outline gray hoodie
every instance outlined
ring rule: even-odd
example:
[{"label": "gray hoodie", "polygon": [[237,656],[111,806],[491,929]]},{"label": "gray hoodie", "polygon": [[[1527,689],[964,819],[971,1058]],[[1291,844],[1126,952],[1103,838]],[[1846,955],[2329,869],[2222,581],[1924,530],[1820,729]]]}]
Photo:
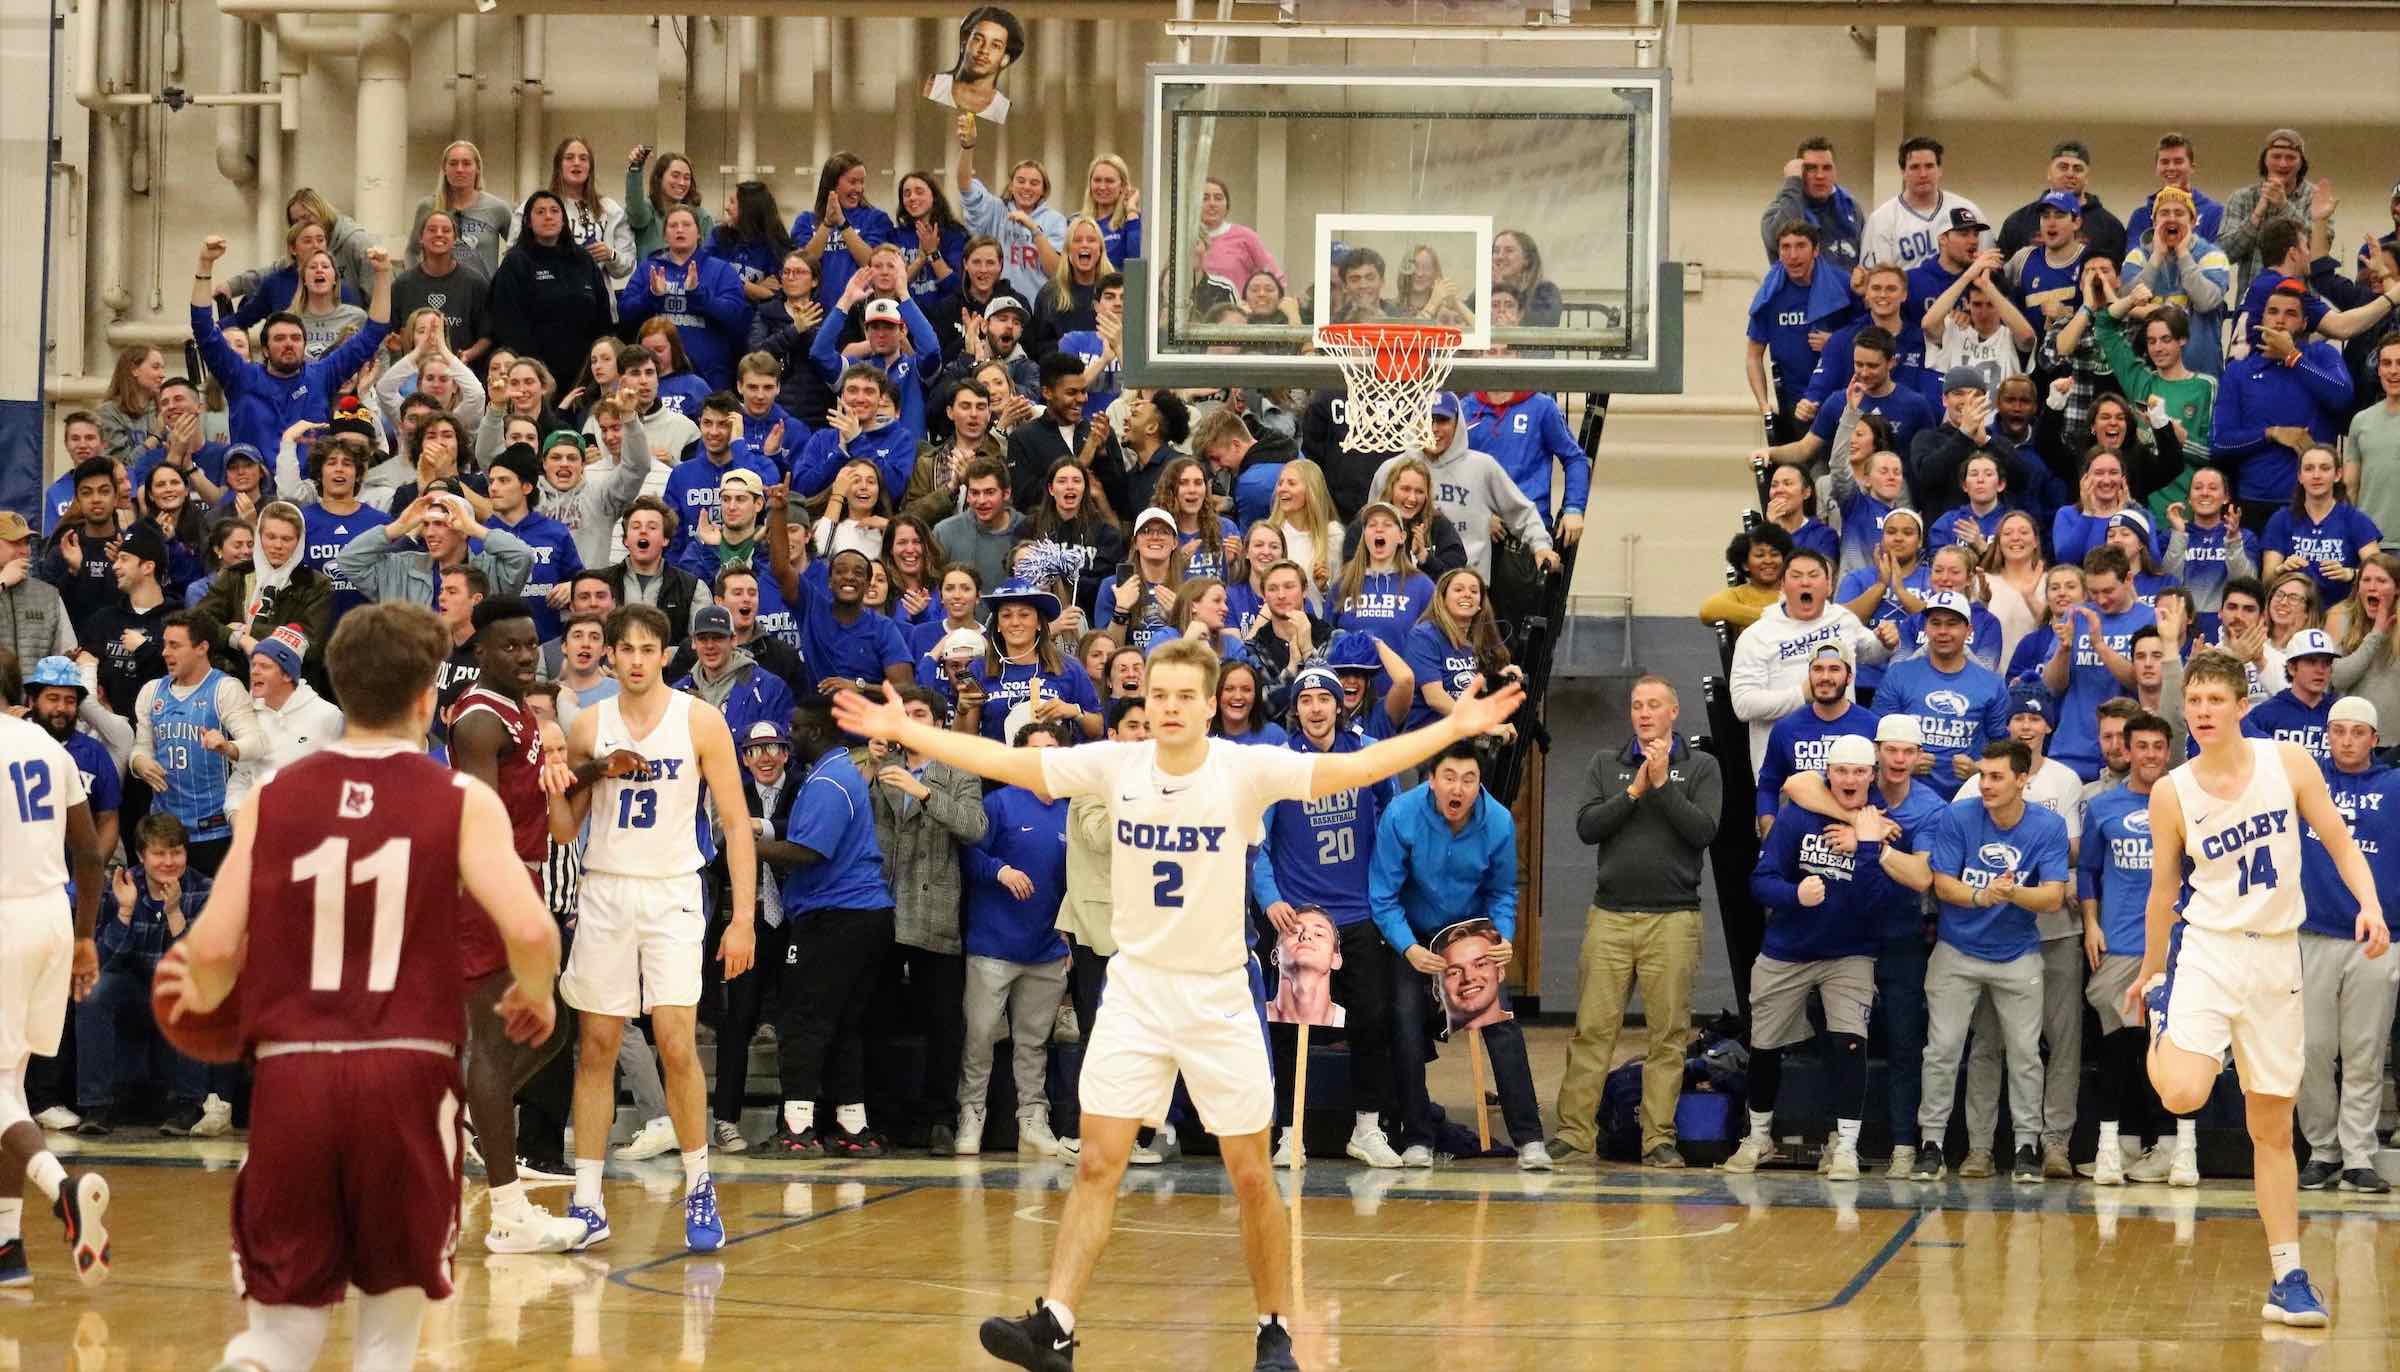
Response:
[{"label": "gray hoodie", "polygon": [[[1553,548],[1541,512],[1492,456],[1469,448],[1466,424],[1456,424],[1450,445],[1438,456],[1415,455],[1427,461],[1434,477],[1435,504],[1457,529],[1470,567],[1488,581],[1491,573],[1491,521],[1496,516],[1518,538],[1538,552]],[[1370,487],[1376,500],[1383,499],[1391,469],[1401,458],[1388,459],[1377,469]]]},{"label": "gray hoodie", "polygon": [[605,567],[616,559],[611,550],[618,520],[643,491],[655,459],[641,419],[628,417],[624,426],[625,459],[598,470],[587,469],[585,477],[571,490],[561,490],[552,484],[546,472],[539,481],[540,511],[564,524],[572,534],[584,567]]}]

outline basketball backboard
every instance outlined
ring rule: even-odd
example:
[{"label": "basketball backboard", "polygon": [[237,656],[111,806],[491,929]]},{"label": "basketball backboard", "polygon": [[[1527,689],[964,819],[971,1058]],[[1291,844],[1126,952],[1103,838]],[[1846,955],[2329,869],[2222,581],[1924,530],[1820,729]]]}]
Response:
[{"label": "basketball backboard", "polygon": [[[1127,264],[1126,380],[1136,385],[1340,385],[1335,361],[1308,351],[1316,325],[1375,317],[1452,324],[1465,333],[1453,370],[1454,387],[1642,392],[1681,389],[1681,269],[1663,261],[1669,78],[1657,69],[1260,67],[1157,64],[1147,69],[1146,256]],[[1289,306],[1270,306],[1278,284]]]}]

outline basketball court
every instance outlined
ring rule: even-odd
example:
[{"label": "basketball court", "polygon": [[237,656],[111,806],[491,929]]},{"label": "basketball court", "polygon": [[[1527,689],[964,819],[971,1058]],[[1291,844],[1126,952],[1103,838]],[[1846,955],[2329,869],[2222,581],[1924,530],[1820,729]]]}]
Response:
[{"label": "basketball court", "polygon": [[[2262,1240],[2246,1183],[2099,1190],[2086,1183],[1824,1181],[1807,1172],[1662,1172],[1623,1165],[1523,1176],[1506,1160],[1380,1172],[1321,1158],[1282,1181],[1294,1226],[1298,1356],[1311,1372],[1438,1367],[1494,1372],[1613,1366],[1765,1372],[2060,1368],[2378,1372],[2393,1365],[2392,1306],[2400,1294],[2400,1203],[2352,1195],[2302,1195],[2306,1260],[2336,1312],[2326,1332],[2261,1326]],[[428,1314],[418,1366],[449,1369],[717,1367],[721,1368],[985,1369],[975,1330],[986,1315],[1021,1312],[1042,1286],[1069,1176],[1065,1166],[1006,1157],[790,1164],[721,1155],[715,1160],[729,1244],[715,1255],[684,1251],[675,1159],[610,1167],[607,1197],[615,1237],[592,1255],[495,1257],[481,1252],[484,1186],[469,1182],[455,1298]],[[0,1370],[210,1367],[243,1315],[230,1290],[226,1222],[239,1142],[116,1142],[75,1154],[60,1140],[63,1161],[104,1167],[114,1187],[115,1275],[95,1291],[74,1284],[46,1214],[26,1215],[36,1286],[0,1295]],[[1087,1303],[1080,1365],[1145,1372],[1249,1365],[1251,1306],[1232,1199],[1213,1158],[1132,1171]],[[1530,1033],[1537,1081],[1555,1083],[1564,1030]],[[1436,1099],[1468,1100],[1467,1070],[1454,1054],[1432,1069]],[[350,1316],[342,1316],[320,1365],[347,1366]],[[537,1204],[563,1206],[563,1186],[533,1191]]]}]

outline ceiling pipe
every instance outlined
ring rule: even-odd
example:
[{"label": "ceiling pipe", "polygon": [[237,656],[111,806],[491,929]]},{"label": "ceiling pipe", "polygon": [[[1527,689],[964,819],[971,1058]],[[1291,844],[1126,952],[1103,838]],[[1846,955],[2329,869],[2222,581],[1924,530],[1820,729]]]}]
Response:
[{"label": "ceiling pipe", "polygon": [[[282,5],[248,7],[237,4],[224,4],[219,7],[224,13],[248,17],[253,14],[274,24],[280,44],[290,54],[303,57],[348,56],[356,52],[362,41],[362,23],[356,18],[344,22],[308,24],[303,17],[308,11],[298,7]],[[363,13],[388,12],[387,7]]]},{"label": "ceiling pipe", "polygon": [[[217,110],[215,164],[220,175],[244,190],[257,184],[256,123],[247,107],[224,105]],[[227,92],[248,91],[254,86],[257,70],[256,34],[237,18],[220,17],[217,24],[218,76],[220,88]]]},{"label": "ceiling pipe", "polygon": [[475,141],[480,84],[476,21],[472,16],[460,15],[452,21],[453,59],[453,137]]},{"label": "ceiling pipe", "polygon": [[758,175],[758,116],[762,36],[762,22],[756,17],[742,17],[732,24],[729,37],[734,46],[736,61],[735,161],[737,178],[749,178]]},{"label": "ceiling pipe", "polygon": [[[272,261],[283,249],[285,194],[289,189],[284,180],[286,126],[280,109],[272,114],[262,110],[257,131],[257,193],[253,196],[256,261]],[[262,26],[258,32],[259,68],[262,78],[281,96],[290,96],[288,108],[296,111],[300,79],[296,71],[286,72],[284,51],[272,26]]]},{"label": "ceiling pipe", "polygon": [[407,145],[407,95],[411,56],[403,19],[374,15],[361,23],[358,50],[355,134],[355,185],[352,212],[370,234],[386,242],[401,242],[410,223],[402,167]]}]

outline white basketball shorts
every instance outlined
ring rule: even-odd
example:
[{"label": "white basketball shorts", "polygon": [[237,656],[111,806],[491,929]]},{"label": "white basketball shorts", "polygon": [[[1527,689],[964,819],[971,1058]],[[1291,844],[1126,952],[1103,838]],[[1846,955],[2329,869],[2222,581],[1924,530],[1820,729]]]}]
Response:
[{"label": "white basketball shorts", "polygon": [[27,1056],[52,1056],[58,1052],[69,1003],[74,941],[72,912],[63,893],[0,903],[0,1065],[14,1069]]},{"label": "white basketball shorts", "polygon": [[580,1011],[627,1018],[665,1006],[697,1006],[701,995],[703,946],[706,932],[699,875],[668,878],[633,877],[586,871],[580,881],[580,908],[560,991],[566,1003]]},{"label": "white basketball shorts", "polygon": [[1151,1121],[1164,1119],[1179,1071],[1206,1129],[1219,1136],[1250,1135],[1270,1129],[1275,1117],[1275,1084],[1260,1013],[1247,966],[1209,974],[1161,968],[1121,953],[1110,960],[1103,1004],[1085,1051],[1079,1086],[1080,1110],[1091,1115]]},{"label": "white basketball shorts", "polygon": [[2298,935],[2209,931],[2186,923],[2170,966],[2166,1036],[2179,1047],[2214,1058],[2231,1046],[2241,1086],[2250,1094],[2296,1097],[2304,1073],[2305,1023]]}]

